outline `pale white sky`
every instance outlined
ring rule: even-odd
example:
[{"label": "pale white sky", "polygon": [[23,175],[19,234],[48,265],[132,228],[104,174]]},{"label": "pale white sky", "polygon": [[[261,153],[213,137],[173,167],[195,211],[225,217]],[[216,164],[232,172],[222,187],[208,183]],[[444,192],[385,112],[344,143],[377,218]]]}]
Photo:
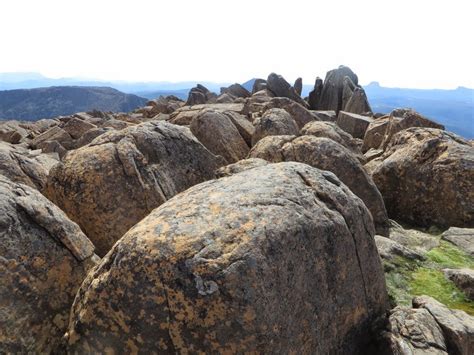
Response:
[{"label": "pale white sky", "polygon": [[112,80],[155,81],[203,80],[221,82],[241,82],[253,77],[265,77],[272,71],[282,74],[290,81],[301,75],[308,85],[318,75],[324,78],[326,71],[342,64],[348,65],[357,73],[362,84],[378,80],[383,86],[429,88],[454,88],[458,86],[474,87],[474,0],[377,0],[323,1],[173,0],[163,1],[141,0],[0,0],[0,72],[33,71],[51,77],[83,77]]}]

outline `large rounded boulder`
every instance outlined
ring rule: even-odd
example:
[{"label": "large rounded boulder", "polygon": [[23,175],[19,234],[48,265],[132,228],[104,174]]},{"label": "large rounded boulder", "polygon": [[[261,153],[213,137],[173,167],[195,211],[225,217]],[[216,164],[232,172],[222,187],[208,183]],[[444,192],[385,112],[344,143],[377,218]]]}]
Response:
[{"label": "large rounded boulder", "polygon": [[15,183],[0,174],[0,353],[54,353],[60,346],[62,337],[67,327],[70,309],[77,291],[88,271],[97,261],[93,245],[82,232],[78,225],[69,220],[65,214],[37,191],[23,184]]},{"label": "large rounded boulder", "polygon": [[372,180],[356,157],[347,149],[338,143],[329,138],[309,136],[291,137],[293,136],[275,136],[270,139],[267,137],[258,142],[252,149],[249,156],[253,158],[259,158],[267,160],[271,162],[294,161],[304,163],[320,169],[331,171],[359,197],[365,203],[372,215],[377,233],[384,236],[388,236],[389,232],[389,224],[387,214],[382,197],[375,184]]},{"label": "large rounded boulder", "polygon": [[214,172],[222,163],[222,159],[209,152],[191,133],[187,128],[163,122],[148,122],[119,131],[108,132],[97,138],[89,145],[70,152],[62,164],[55,166],[50,173],[45,194],[68,214],[83,230],[96,246],[100,256],[104,255],[121,236],[131,227],[147,215],[155,208],[176,194],[194,185],[215,177]]},{"label": "large rounded boulder", "polygon": [[373,224],[366,206],[334,175],[299,163],[280,163],[253,168],[231,176],[203,183],[187,190],[156,209],[127,233],[88,276],[77,295],[72,311],[67,338],[69,351],[73,353],[114,351],[127,352],[139,350],[143,352],[196,353],[345,353],[362,351],[371,340],[370,325],[386,311],[387,299],[383,272],[375,245]]},{"label": "large rounded boulder", "polygon": [[258,141],[267,136],[284,135],[296,135],[299,133],[299,129],[295,121],[289,113],[283,109],[278,108],[274,108],[266,111],[262,116],[257,118],[254,122],[255,130],[254,134],[252,138],[252,145],[255,145]]},{"label": "large rounded boulder", "polygon": [[393,136],[384,154],[380,157],[369,162],[366,167],[383,196],[388,213],[391,218],[409,223],[414,225],[428,227],[434,225],[442,227],[454,226],[461,227],[472,227],[474,223],[474,147],[471,142],[467,141],[456,135],[442,130],[429,128],[411,128],[401,131]]}]

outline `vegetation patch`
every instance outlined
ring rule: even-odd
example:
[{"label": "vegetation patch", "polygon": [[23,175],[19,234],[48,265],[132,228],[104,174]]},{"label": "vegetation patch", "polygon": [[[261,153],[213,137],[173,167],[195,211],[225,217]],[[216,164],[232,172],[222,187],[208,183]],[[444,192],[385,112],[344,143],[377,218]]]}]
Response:
[{"label": "vegetation patch", "polygon": [[451,308],[463,310],[469,314],[474,315],[474,301],[469,300],[462,290],[458,289],[454,283],[444,277],[443,268],[474,268],[474,258],[464,252],[449,242],[441,241],[439,247],[433,249],[426,254],[427,259],[424,261],[415,261],[406,259],[402,257],[396,257],[389,261],[384,261],[384,266],[388,291],[392,305],[411,305],[411,301],[414,296],[423,295],[427,295],[436,299],[440,302]]}]

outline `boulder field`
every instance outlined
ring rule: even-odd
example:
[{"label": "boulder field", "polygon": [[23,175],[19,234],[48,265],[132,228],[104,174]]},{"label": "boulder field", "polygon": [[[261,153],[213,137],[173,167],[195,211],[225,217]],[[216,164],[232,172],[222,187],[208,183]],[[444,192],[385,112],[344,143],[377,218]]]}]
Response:
[{"label": "boulder field", "polygon": [[36,121],[0,121],[0,353],[79,353],[374,354],[473,354],[474,340],[474,145],[412,109],[402,108],[383,114],[373,112],[355,73],[349,67],[341,66],[328,72],[324,80],[318,77],[308,97],[303,97],[303,78],[297,78],[293,85],[276,72],[245,84],[235,83],[214,93],[198,83],[184,101],[172,95],[148,101],[145,106],[128,113],[94,111]]}]

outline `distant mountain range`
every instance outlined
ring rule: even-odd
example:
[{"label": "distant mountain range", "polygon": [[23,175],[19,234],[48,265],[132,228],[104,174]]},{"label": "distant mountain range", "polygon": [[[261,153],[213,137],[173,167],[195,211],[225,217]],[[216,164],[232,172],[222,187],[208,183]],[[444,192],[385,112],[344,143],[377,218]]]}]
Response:
[{"label": "distant mountain range", "polygon": [[[89,109],[93,106],[98,109],[117,111],[129,111],[145,103],[146,99],[153,99],[160,96],[174,95],[185,100],[191,87],[195,87],[198,82],[191,81],[174,83],[166,82],[131,82],[115,81],[111,82],[70,78],[56,79],[47,78],[37,73],[0,73],[0,90],[23,89],[56,86],[74,86],[70,90],[54,88],[50,91],[43,89],[17,92],[5,91],[0,93],[0,118],[35,119],[41,117],[51,117]],[[448,130],[470,139],[474,139],[474,90],[460,87],[454,90],[445,90],[433,89],[429,90],[381,87],[378,83],[372,83],[364,87],[374,112],[388,113],[395,108],[402,107],[411,107],[426,116],[445,125]],[[212,91],[219,93],[221,87],[228,86],[232,83],[199,82]],[[251,90],[255,79],[251,79],[241,85]],[[312,85],[303,85],[303,96],[307,95],[312,89]],[[78,87],[87,87],[82,90]],[[31,98],[27,101],[29,94]]]},{"label": "distant mountain range", "polygon": [[147,99],[133,95],[123,93],[113,88],[103,87],[60,86],[56,87],[0,91],[0,118],[5,119],[33,120],[71,114],[83,111],[89,111],[95,109],[105,111],[124,112],[128,112],[145,105]]}]

